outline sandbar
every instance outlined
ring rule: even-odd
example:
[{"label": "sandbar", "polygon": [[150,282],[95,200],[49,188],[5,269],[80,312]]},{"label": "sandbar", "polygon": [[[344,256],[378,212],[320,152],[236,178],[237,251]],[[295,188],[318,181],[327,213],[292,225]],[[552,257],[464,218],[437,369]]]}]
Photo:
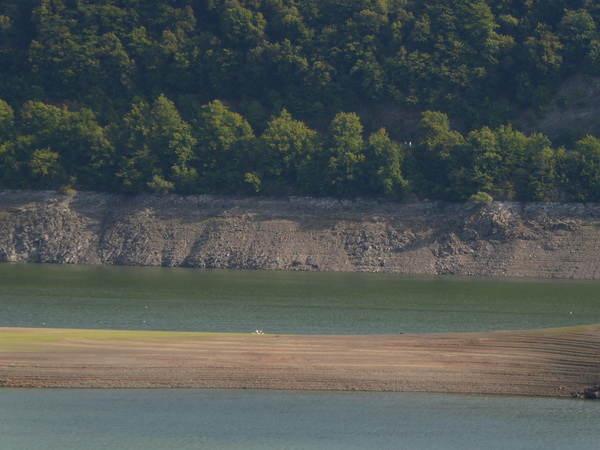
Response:
[{"label": "sandbar", "polygon": [[383,335],[270,335],[211,333],[15,328],[0,328],[0,387],[84,388],[230,388],[375,391],[493,394],[557,397],[576,396],[600,384],[600,324],[533,330],[454,333]]}]

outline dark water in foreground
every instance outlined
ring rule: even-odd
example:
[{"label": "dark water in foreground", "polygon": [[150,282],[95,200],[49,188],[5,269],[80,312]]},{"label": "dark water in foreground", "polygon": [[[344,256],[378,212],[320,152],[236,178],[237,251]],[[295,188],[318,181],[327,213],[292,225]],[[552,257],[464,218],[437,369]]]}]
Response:
[{"label": "dark water in foreground", "polygon": [[[191,270],[183,269],[0,264],[0,326],[250,332],[257,328],[274,333],[325,334],[371,334],[541,328],[600,322],[600,281],[490,279],[455,277],[418,277],[394,275]],[[563,399],[427,394],[222,390],[88,390],[0,389],[0,449],[433,449],[597,449],[600,402]]]},{"label": "dark water in foreground", "polygon": [[173,449],[481,449],[596,449],[600,403],[568,400],[422,394],[223,390],[20,390],[0,390],[0,444],[3,449]]}]

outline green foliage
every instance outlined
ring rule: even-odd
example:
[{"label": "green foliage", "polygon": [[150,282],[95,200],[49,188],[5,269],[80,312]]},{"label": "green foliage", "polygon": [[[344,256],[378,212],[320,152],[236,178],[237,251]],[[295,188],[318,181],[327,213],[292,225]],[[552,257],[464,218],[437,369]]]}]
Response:
[{"label": "green foliage", "polygon": [[478,193],[474,194],[468,199],[469,203],[480,205],[491,206],[493,202],[493,198],[488,194],[484,192],[476,192]]},{"label": "green foliage", "polygon": [[459,133],[451,129],[450,122],[447,115],[439,112],[426,111],[423,115],[420,125],[418,145],[413,153],[416,164],[415,182],[418,192],[424,195],[431,195],[437,198],[447,198],[452,184],[451,176],[455,174],[458,168],[456,163],[465,144],[464,137]]},{"label": "green foliage", "polygon": [[119,134],[121,138],[120,145],[125,151],[118,165],[117,177],[121,180],[123,189],[132,192],[140,192],[149,187],[154,191],[163,191],[165,184],[161,180],[171,183],[177,181],[183,191],[194,183],[195,171],[188,165],[193,156],[193,150],[196,140],[192,135],[191,125],[182,120],[174,104],[161,94],[152,105],[142,102],[134,104],[130,112],[126,114]]},{"label": "green foliage", "polygon": [[63,186],[59,186],[57,190],[61,193],[65,195],[72,196],[74,196],[77,192],[72,186],[68,185],[61,185]]},{"label": "green foliage", "polygon": [[248,166],[252,164],[250,154],[250,144],[254,139],[254,134],[251,126],[243,116],[230,110],[220,101],[214,101],[201,107],[198,117],[194,120],[193,133],[196,140],[194,159],[193,163],[197,169],[200,177],[201,190],[218,193],[232,193],[244,185]]},{"label": "green foliage", "polygon": [[363,127],[358,116],[353,113],[338,113],[330,124],[326,139],[327,143],[328,164],[325,173],[325,194],[343,197],[352,197],[360,195],[365,184],[364,180],[363,163],[365,156],[363,152],[364,145],[363,136]]},{"label": "green foliage", "polygon": [[555,152],[551,147],[551,143],[548,138],[540,134],[534,134],[527,139],[524,155],[524,160],[521,168],[523,184],[520,191],[520,198],[538,201],[547,200],[548,196],[555,185]]},{"label": "green foliage", "polygon": [[260,42],[264,39],[264,31],[266,24],[264,17],[260,12],[254,12],[245,8],[239,4],[225,9],[221,16],[222,30],[227,43],[234,45],[232,46],[250,47]]},{"label": "green foliage", "polygon": [[559,34],[561,41],[564,42],[567,57],[575,64],[580,63],[580,59],[586,55],[589,51],[592,40],[597,37],[595,20],[587,9],[581,9],[576,11],[566,10],[558,26]]},{"label": "green foliage", "polygon": [[58,165],[59,153],[51,152],[48,147],[44,149],[39,149],[34,151],[29,162],[31,172],[34,176],[47,177],[55,175],[58,173]]},{"label": "green foliage", "polygon": [[14,130],[14,112],[12,108],[4,101],[0,99],[0,142],[4,142],[10,138]]},{"label": "green foliage", "polygon": [[420,165],[420,173],[437,176],[425,180],[422,189],[428,194],[447,199],[464,200],[478,192],[490,192],[500,199],[546,200],[556,185],[556,156],[547,137],[537,133],[528,137],[509,126],[502,126],[495,130],[485,127],[470,132],[464,139],[460,133],[451,129],[446,116],[440,113],[427,112],[423,115],[421,137],[415,158]]},{"label": "green foliage", "polygon": [[408,182],[403,178],[402,169],[403,154],[399,144],[391,140],[386,130],[382,128],[369,136],[365,151],[365,165],[367,184],[369,190],[369,194],[377,196],[383,196],[388,198],[397,199],[404,197],[408,192]]},{"label": "green foliage", "polygon": [[166,180],[159,175],[154,175],[151,182],[146,183],[152,192],[163,195],[171,193],[175,187],[174,183]]},{"label": "green foliage", "polygon": [[[65,107],[60,108],[39,102],[28,101],[21,107],[19,124],[15,131],[16,136],[6,144],[5,156],[11,160],[12,174],[7,174],[8,179],[23,177],[22,184],[30,175],[34,178],[33,186],[56,187],[56,183],[73,183],[77,186],[89,189],[105,189],[103,170],[107,164],[112,148],[111,144],[107,139],[102,128],[98,124],[92,111],[85,108],[75,111],[70,111]],[[40,186],[40,177],[44,180]]]},{"label": "green foliage", "polygon": [[259,139],[259,146],[262,169],[268,179],[279,179],[279,189],[298,189],[300,184],[298,177],[298,169],[304,162],[312,157],[318,145],[316,132],[308,128],[304,123],[294,120],[287,111],[283,110],[277,117],[273,117]]},{"label": "green foliage", "polygon": [[569,3],[560,1],[542,7],[540,2],[491,2],[483,0],[403,0],[351,1],[327,0],[235,1],[175,2],[160,0],[147,3],[106,0],[90,2],[52,1],[0,2],[0,71],[4,76],[0,85],[0,98],[21,103],[32,98],[50,103],[66,99],[79,102],[110,120],[127,111],[137,95],[152,100],[162,92],[172,99],[192,94],[202,103],[217,98],[230,101],[258,101],[272,113],[285,108],[304,121],[312,117],[316,110],[325,122],[341,110],[352,111],[356,102],[390,99],[424,109],[434,109],[472,121],[500,123],[508,118],[496,99],[542,106],[557,78],[577,69],[583,60],[591,71],[597,65],[598,11],[590,2]]},{"label": "green foliage", "polygon": [[528,37],[525,42],[525,49],[528,54],[529,60],[534,69],[533,74],[539,76],[551,76],[555,74],[560,70],[563,60],[562,51],[564,47],[559,38],[549,30],[547,26],[542,25],[538,25],[533,36]]},{"label": "green foliage", "polygon": [[577,142],[574,150],[569,152],[562,150],[558,156],[558,164],[563,186],[570,194],[578,200],[596,202],[600,201],[600,139],[592,136],[586,136],[585,138]]},{"label": "green foliage", "polygon": [[[544,135],[526,136],[507,125],[524,106],[542,113],[559,84],[575,73],[600,75],[600,11],[593,1],[377,0],[210,0],[199,2],[99,0],[95,1],[40,0],[15,2],[0,0],[0,181],[2,187],[102,189],[133,192],[309,194],[353,197],[366,195],[399,198],[410,195],[462,201],[481,191],[500,199],[545,200],[556,194],[583,200],[597,199],[593,136],[567,149],[555,149]],[[409,135],[415,146],[400,146],[393,138],[407,138],[402,127],[388,127],[389,135],[372,111],[380,105],[388,110],[424,112],[418,132]],[[460,132],[450,127],[450,119],[460,125]]]},{"label": "green foliage", "polygon": [[258,177],[256,173],[246,173],[244,176],[244,182],[248,184],[253,192],[257,193],[260,191],[261,187],[261,181],[259,177]]}]

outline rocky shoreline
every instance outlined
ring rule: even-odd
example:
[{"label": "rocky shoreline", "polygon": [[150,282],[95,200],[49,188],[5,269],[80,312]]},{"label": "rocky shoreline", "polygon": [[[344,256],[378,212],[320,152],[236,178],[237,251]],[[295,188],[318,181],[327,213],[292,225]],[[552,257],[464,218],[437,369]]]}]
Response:
[{"label": "rocky shoreline", "polygon": [[236,198],[209,196],[132,196],[85,192],[69,195],[46,191],[0,191],[0,262],[128,265],[238,269],[345,271],[521,277],[600,279],[600,204],[579,204],[496,202],[490,206],[436,202],[396,203],[373,200],[342,200],[311,198]]}]

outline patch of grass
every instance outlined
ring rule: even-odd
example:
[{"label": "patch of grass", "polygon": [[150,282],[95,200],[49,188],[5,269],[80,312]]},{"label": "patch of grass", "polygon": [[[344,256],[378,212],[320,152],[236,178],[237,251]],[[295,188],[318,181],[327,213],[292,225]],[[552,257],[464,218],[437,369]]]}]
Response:
[{"label": "patch of grass", "polygon": [[[587,325],[575,325],[577,326],[561,327],[557,328],[526,330],[521,331],[526,333],[531,336],[546,337],[551,336],[560,337],[575,334],[588,332],[590,327]],[[600,325],[591,325],[592,331],[600,331]]]},{"label": "patch of grass", "polygon": [[30,333],[10,332],[8,333],[0,333],[0,350],[20,350],[35,349],[45,344],[58,342],[64,337],[57,334],[42,334]]},{"label": "patch of grass", "polygon": [[47,346],[51,346],[65,342],[81,341],[90,342],[124,341],[133,342],[173,342],[185,340],[203,341],[228,336],[243,336],[247,334],[225,333],[187,332],[147,331],[113,330],[61,329],[57,330],[43,329],[16,331],[9,331],[3,332],[0,328],[0,350],[10,351],[23,350],[40,350]]}]

